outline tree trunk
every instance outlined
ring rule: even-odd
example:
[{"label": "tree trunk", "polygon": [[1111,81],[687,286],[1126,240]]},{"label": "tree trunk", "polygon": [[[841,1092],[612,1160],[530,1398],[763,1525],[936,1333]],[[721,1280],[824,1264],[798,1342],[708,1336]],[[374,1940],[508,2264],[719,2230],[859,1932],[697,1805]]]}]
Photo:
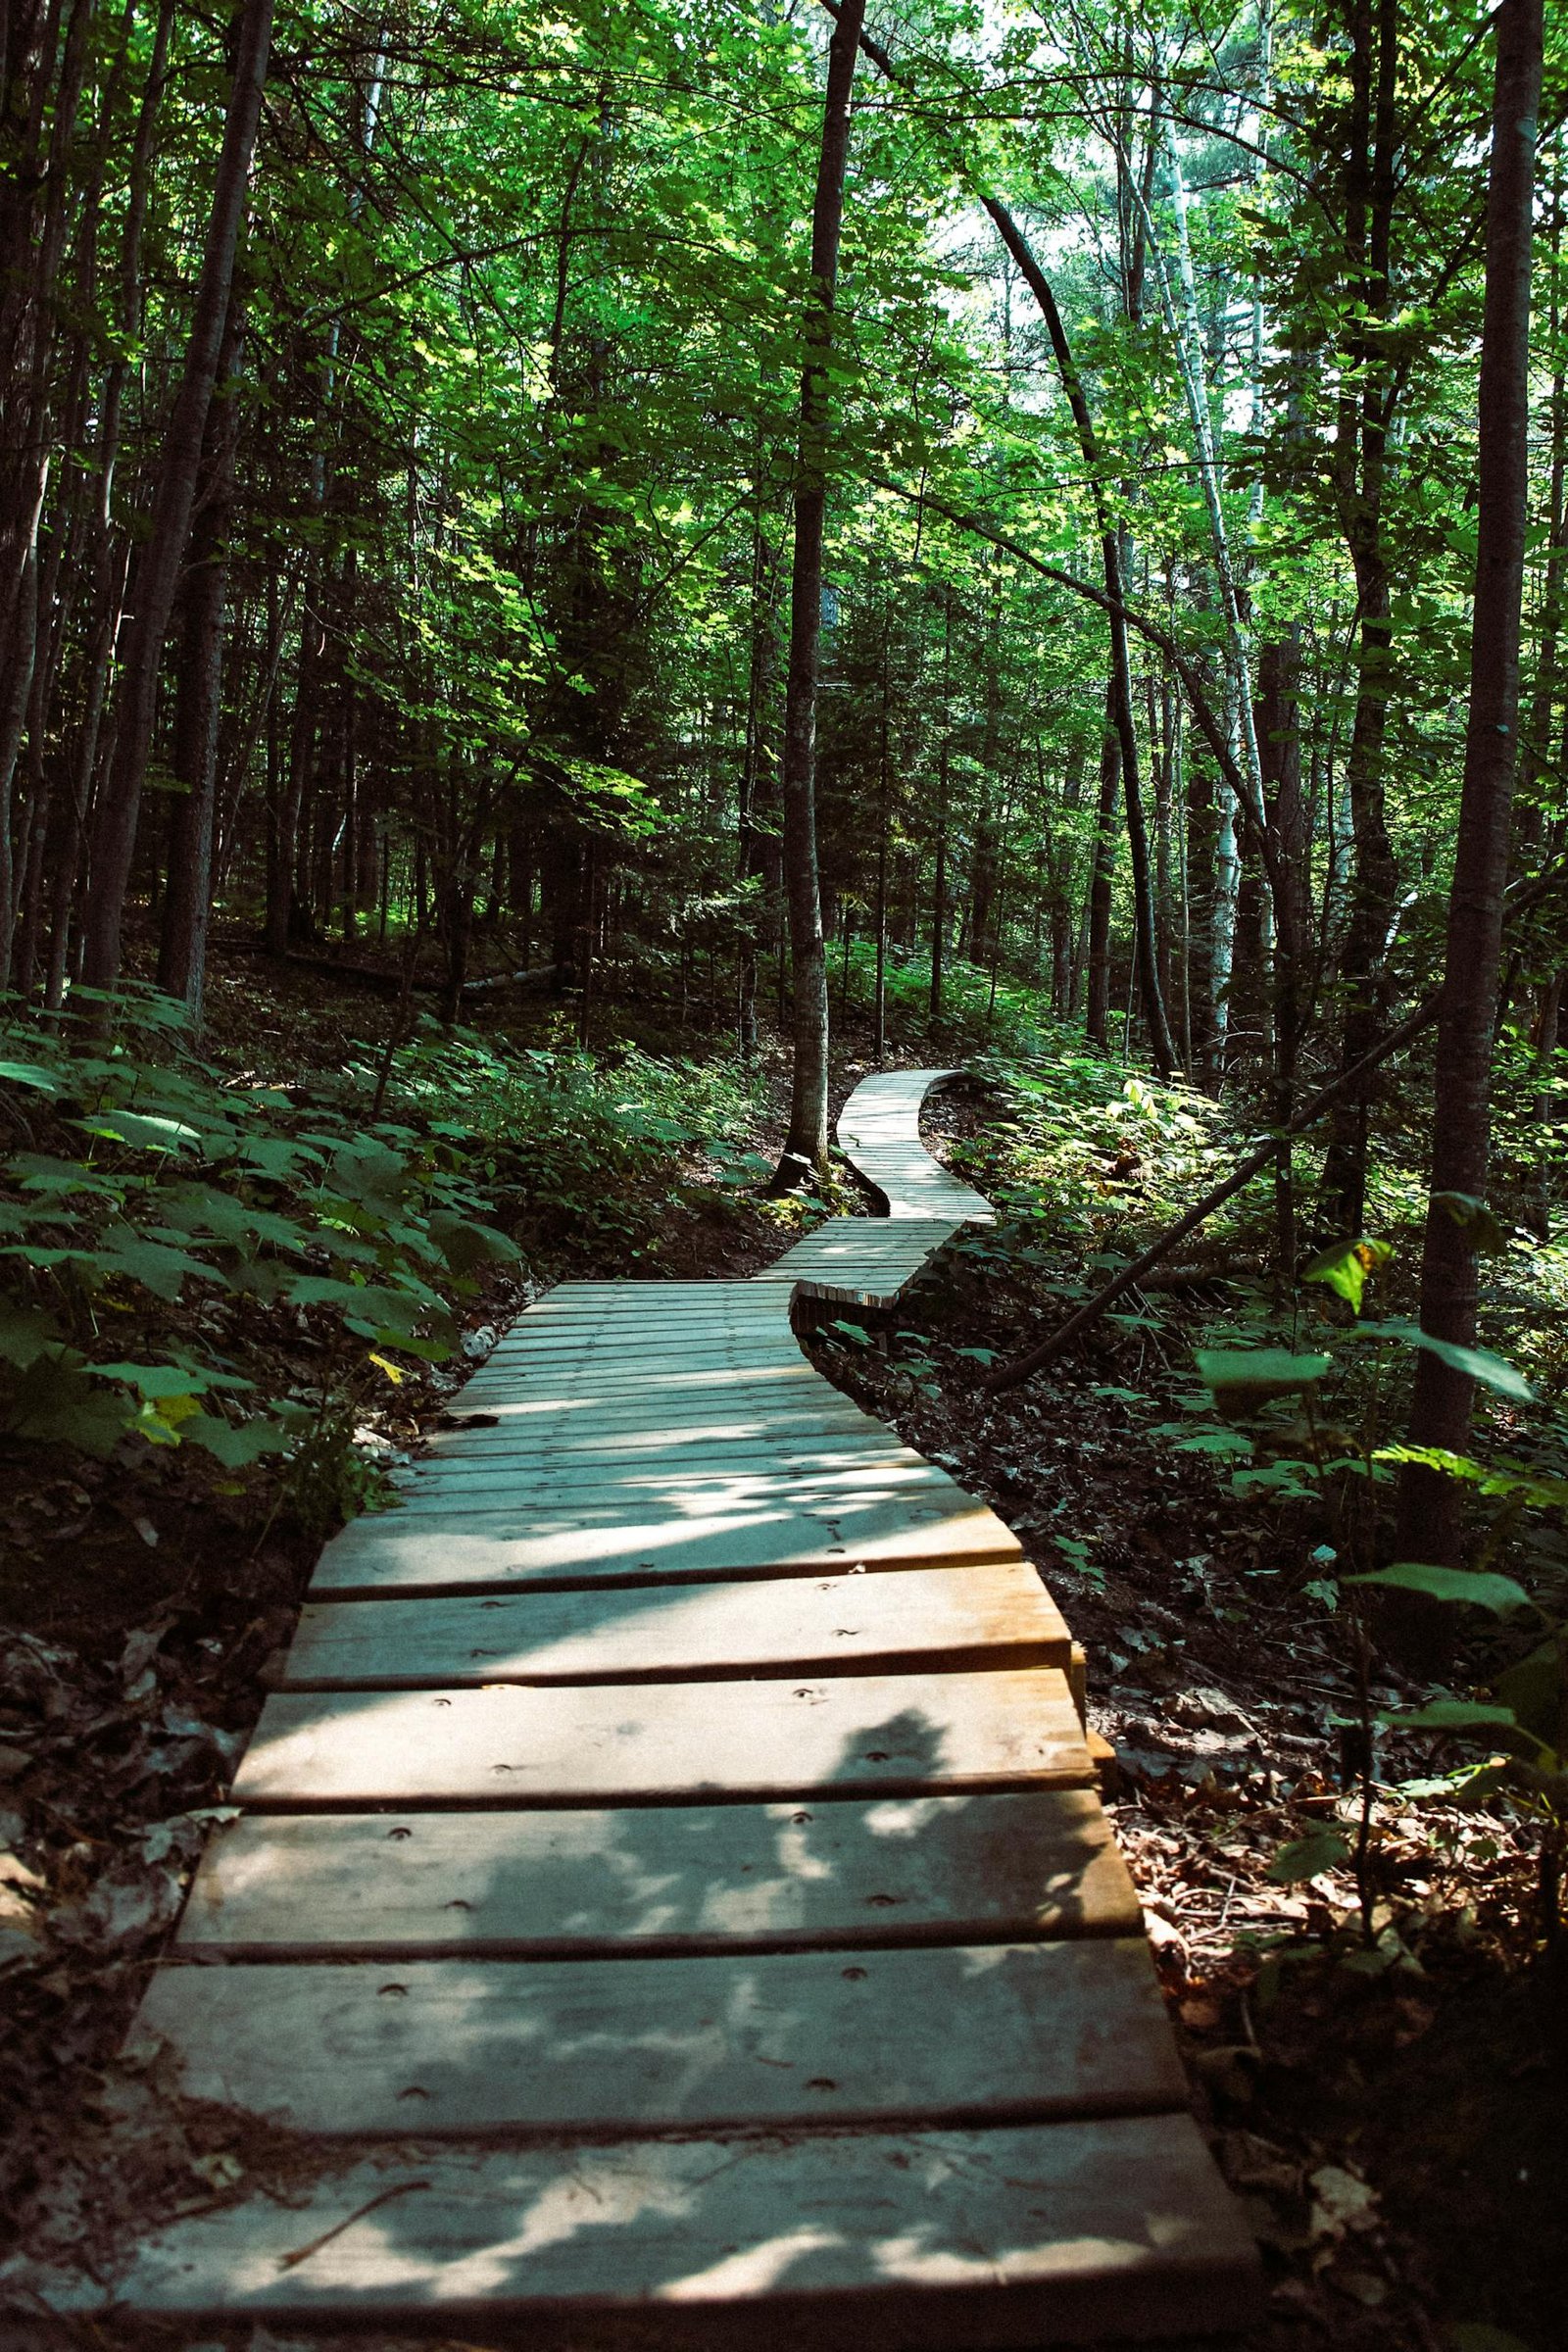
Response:
[{"label": "tree trunk", "polygon": [[828,373],[850,132],[850,101],[865,0],[844,0],[830,44],[822,135],[812,220],[810,275],[805,322],[806,363],[802,376],[789,652],[781,788],[787,899],[794,991],[794,1060],[789,1137],[773,1185],[785,1190],[827,1164],[828,998],[817,858],[814,795],[815,714],[821,608],[829,396]]},{"label": "tree trunk", "polygon": [[114,758],[94,827],[84,977],[94,987],[109,988],[120,975],[125,899],[129,885],[143,783],[152,740],[162,651],[186,548],[207,421],[219,367],[270,46],[272,0],[247,0],[240,23],[226,122],[181,380],[164,443],[147,542],[136,567],[134,612],[123,662]]},{"label": "tree trunk", "polygon": [[[1479,406],[1478,544],[1466,750],[1436,1060],[1431,1197],[1424,1235],[1420,1318],[1424,1331],[1466,1346],[1475,1339],[1478,1288],[1474,1221],[1454,1212],[1453,1196],[1484,1197],[1488,1181],[1490,1087],[1512,799],[1517,772],[1521,608],[1528,511],[1529,360],[1534,162],[1543,72],[1543,0],[1504,0],[1494,20],[1496,47]],[[1462,1489],[1450,1479],[1412,1464],[1401,1476],[1397,1556],[1447,1565],[1458,1557]],[[1418,1354],[1409,1435],[1411,1446],[1464,1451],[1469,1434],[1474,1385],[1469,1376],[1423,1349]]]},{"label": "tree trunk", "polygon": [[1102,738],[1099,798],[1087,903],[1087,991],[1085,1032],[1091,1044],[1107,1051],[1110,987],[1110,930],[1116,837],[1115,815],[1121,781],[1121,743],[1115,724],[1115,684],[1113,675],[1107,683],[1105,723]]},{"label": "tree trunk", "polygon": [[[1392,667],[1392,603],[1383,514],[1393,399],[1380,326],[1394,299],[1391,267],[1393,220],[1396,198],[1398,0],[1351,0],[1351,130],[1346,176],[1346,248],[1354,325],[1347,336],[1333,469],[1345,535],[1355,574],[1359,622],[1356,706],[1346,782],[1355,853],[1341,976],[1347,1004],[1340,1067],[1357,1065],[1384,1019],[1384,962],[1398,877],[1385,813],[1384,759]],[[1335,1113],[1320,1188],[1320,1211],[1326,1227],[1350,1237],[1359,1234],[1363,1221],[1371,1095],[1365,1089],[1344,1095]]]},{"label": "tree trunk", "polygon": [[227,538],[232,513],[239,417],[237,370],[242,335],[238,302],[234,302],[224,356],[225,387],[217,400],[206,496],[193,523],[178,682],[173,771],[185,793],[175,804],[158,970],[158,987],[184,1000],[194,1027],[200,1027],[211,905],[219,734],[227,575]]}]

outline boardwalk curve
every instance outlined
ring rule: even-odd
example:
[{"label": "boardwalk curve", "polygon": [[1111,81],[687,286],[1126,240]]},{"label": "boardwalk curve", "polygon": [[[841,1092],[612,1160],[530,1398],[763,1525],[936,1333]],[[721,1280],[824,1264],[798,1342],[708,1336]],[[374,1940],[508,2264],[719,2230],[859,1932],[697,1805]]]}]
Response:
[{"label": "boardwalk curve", "polygon": [[1130,1883],[1101,1808],[1073,1690],[1070,1633],[1007,1527],[816,1374],[792,1336],[781,1287],[886,1303],[986,1203],[920,1151],[918,1105],[939,1072],[870,1078],[846,1106],[839,1138],[889,1215],[830,1221],[756,1281],[564,1283],[521,1316],[465,1391],[410,1478],[406,1509],[349,1526],[324,1549],[297,1635],[234,1784],[239,1818],[214,1839],[137,2023],[178,2058],[185,2090],[309,2136],[312,2158],[286,2203],[258,2194],[162,2230],[107,2290],[60,2289],[60,2306],[175,2323],[458,2333],[545,2345],[983,2347],[1171,2334],[1246,2323],[1257,2308],[1255,2257],[1194,2124]]}]

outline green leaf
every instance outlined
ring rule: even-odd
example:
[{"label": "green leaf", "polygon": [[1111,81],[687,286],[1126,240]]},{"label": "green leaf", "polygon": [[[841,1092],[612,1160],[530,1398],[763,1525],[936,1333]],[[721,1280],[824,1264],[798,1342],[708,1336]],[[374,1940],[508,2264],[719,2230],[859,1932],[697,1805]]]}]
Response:
[{"label": "green leaf", "polygon": [[1265,1875],[1278,1884],[1290,1885],[1307,1881],[1323,1873],[1342,1867],[1349,1860],[1349,1846],[1341,1835],[1325,1826],[1318,1826],[1300,1839],[1287,1843],[1277,1852]]},{"label": "green leaf", "polygon": [[1510,2331],[1484,2323],[1448,2323],[1444,2329],[1445,2352],[1530,2352],[1530,2347]]},{"label": "green leaf", "polygon": [[958,1356],[976,1361],[988,1367],[999,1359],[1000,1351],[989,1348],[977,1346],[958,1348],[953,1351]]},{"label": "green leaf", "polygon": [[0,1081],[30,1088],[51,1095],[57,1095],[61,1090],[63,1081],[60,1073],[34,1063],[6,1060],[0,1060]]},{"label": "green leaf", "polygon": [[136,1423],[137,1411],[123,1396],[95,1387],[78,1356],[65,1350],[40,1354],[20,1374],[4,1411],[10,1436],[38,1444],[69,1444],[97,1458],[108,1459],[121,1438]]},{"label": "green leaf", "polygon": [[24,1370],[59,1338],[58,1329],[52,1317],[41,1311],[0,1301],[0,1358]]},{"label": "green leaf", "polygon": [[857,1322],[836,1318],[827,1327],[857,1346],[868,1348],[873,1344],[869,1332]]},{"label": "green leaf", "polygon": [[1498,1254],[1507,1249],[1508,1235],[1485,1200],[1477,1197],[1454,1191],[1440,1191],[1430,1195],[1432,1204],[1443,1209],[1467,1237],[1478,1254]]},{"label": "green leaf", "polygon": [[1347,1300],[1354,1312],[1359,1313],[1367,1280],[1395,1254],[1391,1244],[1363,1237],[1335,1242],[1316,1254],[1302,1271],[1302,1281],[1322,1283]]},{"label": "green leaf", "polygon": [[1345,1336],[1356,1339],[1392,1338],[1424,1349],[1483,1385],[1515,1401],[1534,1402],[1534,1391],[1515,1368],[1490,1350],[1442,1340],[1423,1331],[1419,1326],[1402,1319],[1360,1323]]},{"label": "green leaf", "polygon": [[265,1455],[286,1452],[292,1441],[290,1433],[280,1422],[260,1416],[234,1426],[221,1417],[199,1411],[184,1421],[179,1434],[185,1441],[199,1445],[228,1468],[246,1467]]},{"label": "green leaf", "polygon": [[158,1297],[172,1303],[177,1301],[186,1279],[198,1279],[222,1285],[223,1277],[218,1270],[188,1252],[138,1237],[129,1227],[109,1227],[98,1253],[82,1253],[102,1276],[121,1275],[133,1280]]},{"label": "green leaf", "polygon": [[1498,1469],[1446,1449],[1399,1445],[1380,1449],[1373,1458],[1379,1462],[1419,1464],[1464,1483],[1474,1484],[1485,1496],[1517,1495],[1538,1506],[1560,1508],[1568,1504],[1568,1480]]},{"label": "green leaf", "polygon": [[1321,1354],[1298,1354],[1282,1349],[1200,1349],[1194,1354],[1198,1372],[1224,1411],[1246,1417],[1274,1399],[1311,1388],[1331,1367],[1331,1357]]},{"label": "green leaf", "polygon": [[452,1271],[464,1276],[484,1263],[516,1263],[520,1253],[510,1238],[493,1227],[444,1211],[437,1211],[428,1218],[430,1234]]},{"label": "green leaf", "polygon": [[1470,1603],[1499,1615],[1532,1605],[1528,1594],[1514,1580],[1502,1575],[1423,1563],[1396,1563],[1383,1570],[1345,1577],[1346,1585],[1412,1591],[1444,1602]]},{"label": "green leaf", "polygon": [[201,1145],[203,1138],[200,1130],[176,1118],[152,1115],[118,1108],[99,1112],[71,1122],[88,1135],[98,1139],[122,1142],[132,1147],[170,1152]]},{"label": "green leaf", "polygon": [[1416,1730],[1455,1731],[1492,1726],[1514,1727],[1515,1717],[1511,1707],[1444,1697],[1427,1702],[1422,1708],[1409,1712],[1385,1711],[1377,1719],[1386,1727],[1401,1731]]}]

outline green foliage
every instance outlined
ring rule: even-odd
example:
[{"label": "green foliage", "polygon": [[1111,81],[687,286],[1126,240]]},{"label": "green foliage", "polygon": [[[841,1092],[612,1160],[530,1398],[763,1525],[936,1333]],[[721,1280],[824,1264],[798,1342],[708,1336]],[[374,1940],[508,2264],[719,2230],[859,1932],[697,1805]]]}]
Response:
[{"label": "green foliage", "polygon": [[1330,1369],[1332,1358],[1322,1354],[1295,1354],[1283,1348],[1200,1349],[1195,1355],[1197,1369],[1223,1411],[1240,1418],[1250,1418],[1270,1401],[1313,1388]]},{"label": "green foliage", "polygon": [[1314,1829],[1307,1837],[1283,1845],[1270,1864],[1267,1875],[1278,1884],[1290,1885],[1308,1881],[1321,1874],[1344,1867],[1350,1860],[1350,1849],[1344,1838],[1326,1826]]},{"label": "green foliage", "polygon": [[[469,1031],[443,1031],[430,1022],[393,1058],[386,1095],[387,1108],[450,1138],[467,1138],[483,1150],[493,1184],[524,1206],[533,1225],[560,1236],[600,1239],[638,1251],[647,1246],[663,1210],[699,1186],[717,1182],[735,1190],[762,1171],[744,1148],[762,1111],[760,1077],[734,1061],[662,1060],[629,1045],[603,1058],[566,1045],[507,1051]],[[350,1084],[368,1089],[371,1055],[350,1068]]]},{"label": "green foliage", "polygon": [[1344,1580],[1348,1586],[1411,1591],[1441,1601],[1469,1604],[1500,1616],[1531,1605],[1529,1596],[1515,1580],[1501,1575],[1431,1564],[1400,1562],[1380,1570],[1349,1576]]},{"label": "green foliage", "polygon": [[223,1350],[242,1346],[256,1314],[292,1312],[321,1319],[328,1332],[420,1359],[441,1361],[457,1344],[450,1302],[472,1292],[478,1267],[516,1258],[515,1246],[481,1215],[485,1201],[455,1140],[388,1119],[369,1125],[318,1105],[305,1110],[269,1088],[236,1084],[172,1041],[165,1005],[131,996],[111,1041],[67,1020],[54,1032],[15,1022],[3,1042],[27,1048],[27,1087],[51,1100],[55,1150],[14,1152],[0,1163],[0,1432],[29,1444],[64,1444],[105,1457],[125,1438],[165,1446],[195,1443],[231,1470],[289,1449],[296,1439],[276,1412],[253,1410],[254,1387]]},{"label": "green foliage", "polygon": [[1360,1237],[1332,1244],[1315,1255],[1302,1270],[1301,1280],[1323,1284],[1345,1299],[1355,1313],[1359,1313],[1367,1284],[1376,1271],[1394,1255],[1393,1246],[1387,1242]]},{"label": "green foliage", "polygon": [[[1172,1220],[1226,1170],[1233,1145],[1222,1109],[1198,1090],[1129,1074],[1123,1062],[1098,1054],[1063,1024],[1045,1023],[1042,1045],[1027,1060],[1008,1054],[980,1057],[971,1066],[1003,1097],[1004,1114],[987,1123],[985,1186],[1004,1213],[1015,1244],[1025,1250],[1054,1246],[1088,1253],[1131,1245],[1141,1233]],[[961,1150],[955,1157],[966,1170],[977,1163]],[[1081,1295],[1064,1286],[1063,1298]]]}]

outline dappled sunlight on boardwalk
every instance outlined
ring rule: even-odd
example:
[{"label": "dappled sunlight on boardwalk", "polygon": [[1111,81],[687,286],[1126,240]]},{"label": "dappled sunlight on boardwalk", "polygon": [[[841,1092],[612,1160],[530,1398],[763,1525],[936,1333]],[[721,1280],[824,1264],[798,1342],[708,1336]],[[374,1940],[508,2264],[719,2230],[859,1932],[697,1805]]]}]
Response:
[{"label": "dappled sunlight on boardwalk", "polygon": [[355,1523],[330,1543],[232,1791],[240,1817],[213,1840],[137,2031],[168,2045],[188,2096],[244,2111],[311,2153],[285,2198],[256,2192],[150,2237],[119,2280],[49,2282],[62,2309],[329,2328],[514,2324],[528,2344],[797,2345],[979,2346],[1211,2328],[1248,2320],[1257,2301],[1254,2256],[1193,2123],[1133,1889],[1096,1794],[1067,1627],[1007,1528],[814,1372],[790,1332],[795,1289],[876,1310],[986,1205],[919,1150],[917,1109],[932,1073],[891,1073],[857,1092],[840,1134],[890,1215],[830,1222],[752,1282],[565,1284],[519,1318],[407,1476],[402,1509]]}]

